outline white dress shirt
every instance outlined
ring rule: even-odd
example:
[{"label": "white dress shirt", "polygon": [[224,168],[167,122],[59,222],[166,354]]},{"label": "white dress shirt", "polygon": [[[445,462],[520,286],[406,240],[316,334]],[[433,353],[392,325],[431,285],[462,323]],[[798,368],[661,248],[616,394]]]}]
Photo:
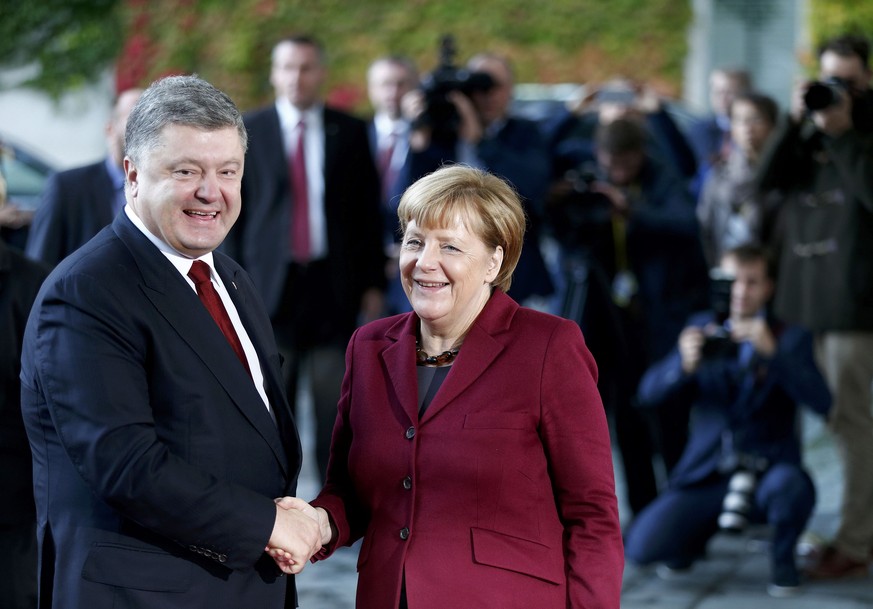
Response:
[{"label": "white dress shirt", "polygon": [[[260,365],[258,354],[242,322],[238,312],[224,284],[215,269],[212,251],[196,259],[205,262],[210,268],[211,279],[216,290],[220,297],[242,345],[256,389],[272,417],[272,410],[264,386],[264,377]],[[152,234],[130,206],[126,204],[124,211],[133,223],[164,255],[180,273],[196,295],[196,286],[188,274],[195,259],[186,256],[177,251],[156,236]]]},{"label": "white dress shirt", "polygon": [[324,195],[325,135],[323,119],[323,105],[316,105],[302,112],[296,108],[285,98],[277,98],[276,103],[286,156],[289,161],[298,141],[298,124],[302,118],[306,125],[304,144],[304,150],[306,161],[307,185],[308,191],[311,259],[316,260],[325,258],[328,252],[326,222],[324,207]]},{"label": "white dress shirt", "polygon": [[394,148],[390,162],[390,169],[395,176],[402,167],[408,154],[409,146],[410,126],[409,122],[403,119],[392,119],[384,113],[377,113],[373,118],[377,140],[377,159],[381,159],[384,152],[390,144],[391,134],[395,136]]}]

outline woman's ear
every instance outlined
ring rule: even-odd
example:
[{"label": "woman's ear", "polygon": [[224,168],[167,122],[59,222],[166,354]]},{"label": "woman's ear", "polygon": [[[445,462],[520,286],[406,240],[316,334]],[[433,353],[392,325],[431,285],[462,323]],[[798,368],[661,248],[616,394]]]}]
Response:
[{"label": "woman's ear", "polygon": [[502,246],[497,246],[489,257],[487,273],[486,274],[486,283],[493,283],[499,273],[502,266],[504,252]]}]

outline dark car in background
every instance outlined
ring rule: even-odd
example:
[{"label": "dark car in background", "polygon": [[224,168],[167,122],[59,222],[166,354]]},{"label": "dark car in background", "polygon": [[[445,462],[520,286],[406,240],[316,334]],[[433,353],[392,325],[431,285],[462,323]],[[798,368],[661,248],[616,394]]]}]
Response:
[{"label": "dark car in background", "polygon": [[[541,124],[548,124],[550,120],[561,114],[566,113],[568,105],[574,105],[583,99],[586,93],[586,86],[578,83],[541,84],[533,83],[520,83],[515,85],[511,111],[514,115],[533,120]],[[665,108],[683,134],[687,134],[693,123],[700,121],[700,116],[679,99],[664,99]]]},{"label": "dark car in background", "polygon": [[0,215],[0,236],[8,244],[23,250],[27,240],[29,226],[33,213],[40,204],[42,191],[48,178],[55,170],[50,163],[20,144],[0,134],[0,174],[6,183],[6,196],[8,205]]},{"label": "dark car in background", "polygon": [[8,202],[22,209],[34,210],[38,207],[42,190],[48,177],[56,170],[50,163],[31,152],[24,146],[0,134],[0,173],[6,181]]}]

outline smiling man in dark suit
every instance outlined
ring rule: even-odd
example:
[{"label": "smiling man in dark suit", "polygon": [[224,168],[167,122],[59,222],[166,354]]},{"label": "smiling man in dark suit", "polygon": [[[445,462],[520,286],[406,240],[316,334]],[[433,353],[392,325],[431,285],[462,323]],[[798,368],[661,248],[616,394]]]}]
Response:
[{"label": "smiling man in dark suit", "polygon": [[[281,381],[278,353],[263,305],[247,274],[229,258],[215,251],[241,211],[240,187],[247,138],[240,114],[227,96],[197,77],[170,77],[152,84],[134,108],[127,125],[125,167],[127,205],[110,226],[59,265],[41,288],[27,325],[22,356],[22,411],[33,455],[39,553],[40,607],[282,607],[295,588],[280,575],[297,572],[320,546],[318,525],[301,511],[278,509],[273,498],[295,494],[301,447]],[[278,566],[264,548],[283,548],[292,558]],[[195,269],[204,272],[195,285]]]},{"label": "smiling man in dark suit", "polygon": [[379,180],[369,147],[365,122],[325,106],[321,98],[327,72],[324,49],[309,36],[296,36],[281,40],[273,48],[270,80],[277,94],[275,103],[246,115],[245,122],[251,140],[242,187],[244,207],[239,221],[226,242],[226,251],[243,265],[262,294],[283,353],[288,394],[293,404],[302,365],[308,365],[316,418],[316,456],[322,476],[325,470],[344,368],[344,349],[358,321],[376,319],[382,312],[385,274]]}]

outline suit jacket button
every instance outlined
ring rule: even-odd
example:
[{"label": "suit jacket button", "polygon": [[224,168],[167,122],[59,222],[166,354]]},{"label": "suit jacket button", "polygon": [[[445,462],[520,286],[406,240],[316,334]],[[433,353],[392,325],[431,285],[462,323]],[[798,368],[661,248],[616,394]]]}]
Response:
[{"label": "suit jacket button", "polygon": [[410,534],[409,528],[405,527],[400,530],[399,534],[401,539],[404,540],[408,539],[408,538]]},{"label": "suit jacket button", "polygon": [[224,554],[220,554],[218,557],[218,561],[221,563],[225,563],[227,560],[227,556]]},{"label": "suit jacket button", "polygon": [[415,434],[415,430],[414,426],[410,426],[406,431],[404,436],[408,439],[412,439],[413,438]]},{"label": "suit jacket button", "polygon": [[402,484],[404,489],[409,490],[412,488],[412,480],[410,476],[407,476],[403,479]]}]

